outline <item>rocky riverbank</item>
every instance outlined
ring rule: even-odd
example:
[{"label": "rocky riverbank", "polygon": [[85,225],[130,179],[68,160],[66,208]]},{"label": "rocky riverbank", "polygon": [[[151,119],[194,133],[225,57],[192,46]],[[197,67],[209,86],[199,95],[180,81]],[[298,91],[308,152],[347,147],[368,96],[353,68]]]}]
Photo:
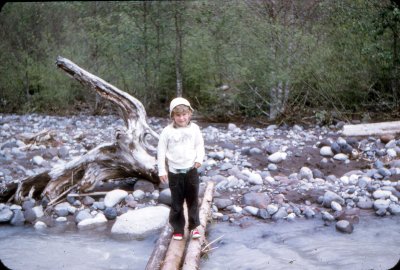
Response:
[{"label": "rocky riverbank", "polygon": [[[269,221],[287,220],[293,222],[300,218],[321,219],[341,232],[351,233],[357,226],[362,211],[378,216],[399,215],[400,179],[400,140],[394,136],[388,135],[377,137],[342,137],[340,131],[344,122],[329,127],[275,126],[256,127],[232,124],[212,124],[199,122],[206,142],[206,160],[200,169],[202,186],[208,181],[214,181],[216,185],[211,217],[216,221],[236,223],[244,227],[250,224],[254,219]],[[117,237],[142,238],[160,229],[167,220],[170,195],[168,187],[155,185],[145,180],[130,178],[104,183],[96,189],[97,193],[90,195],[69,194],[64,202],[46,209],[46,203],[32,198],[21,205],[0,202],[0,224],[17,225],[32,224],[37,230],[60,223],[74,224],[80,229],[88,229],[113,223],[111,231]],[[0,183],[3,184],[37,174],[81,156],[100,143],[112,141],[115,129],[123,125],[123,121],[116,116],[88,116],[84,115],[68,117],[46,116],[34,114],[26,115],[4,115],[0,116]],[[159,133],[167,123],[167,119],[149,118],[150,126]],[[29,144],[26,139],[45,130],[47,135],[34,144]]]}]

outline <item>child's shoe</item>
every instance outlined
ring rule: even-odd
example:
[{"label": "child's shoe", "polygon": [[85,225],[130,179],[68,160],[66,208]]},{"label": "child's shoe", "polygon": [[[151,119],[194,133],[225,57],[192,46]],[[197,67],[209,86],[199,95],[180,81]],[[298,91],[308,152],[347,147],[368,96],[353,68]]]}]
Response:
[{"label": "child's shoe", "polygon": [[195,230],[192,230],[192,237],[193,239],[197,239],[201,237],[201,235],[197,229],[193,229]]},{"label": "child's shoe", "polygon": [[173,235],[173,239],[176,240],[180,241],[181,240],[183,239],[183,235],[179,233],[174,233]]}]

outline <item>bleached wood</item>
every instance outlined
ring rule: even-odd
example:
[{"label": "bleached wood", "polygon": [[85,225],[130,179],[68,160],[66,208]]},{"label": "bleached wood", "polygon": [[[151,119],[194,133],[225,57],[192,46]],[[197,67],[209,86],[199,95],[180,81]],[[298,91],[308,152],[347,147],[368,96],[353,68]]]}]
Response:
[{"label": "bleached wood", "polygon": [[[150,128],[147,122],[146,112],[141,102],[127,93],[119,89],[76,65],[71,61],[62,57],[58,57],[56,62],[57,66],[79,82],[93,90],[119,107],[125,123],[126,129],[116,130],[114,142],[101,144],[87,153],[64,164],[60,164],[49,170],[36,175],[23,179],[17,183],[13,182],[0,187],[0,200],[7,200],[12,196],[16,202],[22,202],[25,197],[45,197],[50,201],[57,199],[71,187],[76,185],[76,192],[88,192],[93,190],[96,185],[102,181],[128,177],[137,177],[147,179],[155,183],[159,183],[155,155],[156,150],[147,140],[149,135],[158,140],[158,134]],[[38,141],[49,138],[54,134],[46,131],[38,134],[34,134],[27,139]]]},{"label": "bleached wood", "polygon": [[156,243],[152,253],[146,266],[145,270],[158,270],[160,269],[166,255],[171,239],[171,237],[173,233],[172,227],[168,224],[166,224],[160,234],[159,238]]},{"label": "bleached wood", "polygon": [[385,122],[373,123],[363,124],[349,125],[345,125],[343,128],[342,134],[346,136],[367,136],[376,135],[395,134],[399,134],[400,132],[400,121],[393,121],[391,122]]},{"label": "bleached wood", "polygon": [[213,198],[214,182],[210,181],[207,184],[206,188],[202,202],[199,215],[200,215],[200,226],[197,227],[201,235],[200,239],[191,239],[187,248],[182,270],[192,270],[199,269],[200,258],[203,242],[204,244],[206,240],[205,235],[207,223],[210,213],[211,205]]}]

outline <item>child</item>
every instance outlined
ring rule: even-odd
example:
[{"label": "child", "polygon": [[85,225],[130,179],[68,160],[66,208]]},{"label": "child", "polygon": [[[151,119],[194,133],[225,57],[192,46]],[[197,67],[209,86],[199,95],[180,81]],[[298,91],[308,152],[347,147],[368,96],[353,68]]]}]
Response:
[{"label": "child", "polygon": [[200,225],[199,216],[198,198],[199,186],[199,176],[197,170],[201,165],[205,154],[203,138],[199,126],[194,123],[190,122],[193,110],[188,100],[179,97],[172,100],[170,104],[170,117],[174,121],[163,129],[159,139],[157,153],[159,176],[162,183],[169,183],[172,200],[169,221],[174,230],[173,239],[178,240],[182,240],[184,232],[185,223],[184,210],[183,206],[185,199],[188,207],[188,228],[193,239],[201,238],[196,226]]}]

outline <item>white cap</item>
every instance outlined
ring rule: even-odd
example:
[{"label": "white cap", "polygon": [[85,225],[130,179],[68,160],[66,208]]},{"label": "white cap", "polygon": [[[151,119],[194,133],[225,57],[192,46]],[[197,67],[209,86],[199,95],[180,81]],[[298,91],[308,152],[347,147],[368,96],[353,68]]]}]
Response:
[{"label": "white cap", "polygon": [[184,105],[189,107],[192,112],[194,111],[189,102],[189,101],[184,98],[180,97],[176,97],[178,98],[175,98],[171,101],[170,106],[170,117],[172,114],[172,112],[175,107],[179,105]]}]

